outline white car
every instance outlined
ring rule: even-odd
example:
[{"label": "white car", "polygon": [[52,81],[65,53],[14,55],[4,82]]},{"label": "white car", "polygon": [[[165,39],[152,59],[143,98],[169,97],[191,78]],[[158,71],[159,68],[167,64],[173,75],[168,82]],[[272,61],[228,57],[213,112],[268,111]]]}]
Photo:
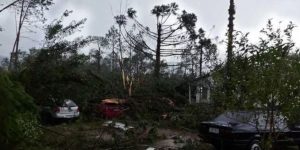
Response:
[{"label": "white car", "polygon": [[75,103],[75,102],[69,99],[66,99],[59,103],[53,100],[53,102],[51,106],[46,106],[43,111],[49,115],[50,115],[50,117],[57,119],[75,119],[79,117],[80,113],[79,108]]}]

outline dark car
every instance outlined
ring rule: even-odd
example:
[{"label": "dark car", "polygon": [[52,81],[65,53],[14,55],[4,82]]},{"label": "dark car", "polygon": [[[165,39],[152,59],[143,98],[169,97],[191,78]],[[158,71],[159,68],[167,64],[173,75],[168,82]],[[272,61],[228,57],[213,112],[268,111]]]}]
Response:
[{"label": "dark car", "polygon": [[[226,112],[220,115],[216,118],[211,121],[206,121],[201,123],[200,128],[200,136],[206,141],[214,145],[218,149],[234,149],[257,150],[261,150],[261,142],[270,132],[269,124],[266,124],[266,113],[259,112],[253,111],[254,112],[246,111],[238,111],[236,112]],[[291,127],[287,124],[286,118],[281,115],[275,115],[274,119],[275,127],[275,134],[278,136],[274,142],[274,144],[278,146],[295,144],[299,146],[300,144],[300,130],[299,126],[295,126]]]}]

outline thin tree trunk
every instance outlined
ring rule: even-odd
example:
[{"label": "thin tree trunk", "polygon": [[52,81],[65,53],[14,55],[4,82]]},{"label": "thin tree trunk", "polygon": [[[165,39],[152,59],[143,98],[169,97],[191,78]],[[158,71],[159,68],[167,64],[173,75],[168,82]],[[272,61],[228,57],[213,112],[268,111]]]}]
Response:
[{"label": "thin tree trunk", "polygon": [[115,53],[114,48],[115,50],[115,44],[113,41],[112,48],[112,53],[111,66],[111,73],[114,69],[115,57]]},{"label": "thin tree trunk", "polygon": [[157,40],[156,55],[155,66],[154,75],[158,80],[160,77],[160,71],[161,63],[160,65],[161,46],[161,25],[162,24],[158,23],[157,28],[157,34],[158,32]]},{"label": "thin tree trunk", "polygon": [[131,97],[132,95],[132,88],[133,80],[131,78],[128,88],[128,96]]},{"label": "thin tree trunk", "polygon": [[129,53],[129,59],[130,57],[129,68],[130,66],[129,78],[127,79],[129,79],[128,83],[129,81],[128,86],[128,94],[130,98],[132,95],[132,88],[134,77],[132,71],[133,71],[132,62],[132,52],[130,48]]},{"label": "thin tree trunk", "polygon": [[192,66],[191,70],[192,72],[191,73],[193,77],[194,75],[194,61],[192,57],[191,56],[191,61],[192,65],[190,66]]},{"label": "thin tree trunk", "polygon": [[121,35],[121,25],[119,25],[119,47],[120,55],[120,59],[119,63],[120,63],[121,74],[122,78],[123,87],[126,91],[126,79],[125,72],[123,64],[123,55],[122,50]]},{"label": "thin tree trunk", "polygon": [[18,65],[18,60],[19,46],[20,34],[25,15],[23,17],[24,10],[24,6],[25,0],[22,0],[21,10],[19,20],[17,34],[16,38],[11,54],[11,56],[9,68],[11,70],[15,70],[16,72]]},{"label": "thin tree trunk", "polygon": [[202,71],[203,57],[203,47],[204,46],[200,45],[200,52],[199,67],[199,79],[198,83],[197,87],[198,85],[197,89],[197,93],[199,94],[199,100],[197,101],[201,102],[202,98]]},{"label": "thin tree trunk", "polygon": [[97,46],[98,44],[98,48],[97,59],[97,68],[99,72],[101,69],[101,52],[100,45],[98,42]]},{"label": "thin tree trunk", "polygon": [[191,87],[190,83],[188,84],[189,88],[189,104],[192,104],[191,93]]},{"label": "thin tree trunk", "polygon": [[233,41],[234,23],[235,7],[234,0],[230,0],[230,4],[228,12],[229,12],[229,16],[228,21],[229,19],[228,30],[228,35],[227,52],[227,59],[225,75],[225,92],[227,100],[232,98],[232,89],[233,91],[232,84],[232,68],[233,50]]}]

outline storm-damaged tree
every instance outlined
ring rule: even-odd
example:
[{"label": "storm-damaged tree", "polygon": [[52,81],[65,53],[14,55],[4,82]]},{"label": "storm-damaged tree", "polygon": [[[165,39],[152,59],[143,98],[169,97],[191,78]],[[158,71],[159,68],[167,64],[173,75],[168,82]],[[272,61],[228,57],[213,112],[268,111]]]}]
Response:
[{"label": "storm-damaged tree", "polygon": [[[82,92],[84,89],[83,85],[87,84],[86,78],[86,73],[84,70],[80,70],[80,66],[82,66],[88,61],[88,57],[83,54],[79,54],[77,51],[95,40],[89,37],[85,38],[80,37],[73,40],[67,40],[65,39],[79,30],[85,22],[86,18],[79,21],[73,21],[65,26],[64,19],[73,11],[65,11],[61,18],[55,20],[50,24],[45,27],[45,42],[43,48],[39,49],[33,49],[29,52],[31,52],[25,62],[26,67],[23,72],[23,81],[27,91],[37,100],[46,101],[49,97],[62,98],[71,98],[78,99],[88,93],[88,91]],[[83,90],[80,93],[79,90]]]},{"label": "storm-damaged tree", "polygon": [[[143,34],[140,33],[142,32],[134,33],[135,28],[132,29],[128,31],[126,29],[126,34],[123,34],[122,27],[126,27],[125,26],[127,22],[127,19],[125,15],[117,15],[119,16],[115,16],[115,20],[119,28],[118,35],[118,42],[117,40],[119,47],[118,46],[119,51],[115,54],[118,56],[118,60],[120,69],[123,86],[124,90],[126,90],[128,94],[128,96],[132,96],[133,86],[135,80],[137,76],[136,75],[137,71],[136,73],[134,69],[135,67],[133,61],[133,56],[137,56],[139,55],[135,55],[138,50],[143,50],[141,46]],[[131,39],[134,38],[135,42],[134,46],[133,44],[127,41]]]},{"label": "storm-damaged tree", "polygon": [[[127,47],[127,57],[124,58],[124,65],[126,86],[129,95],[130,97],[133,93],[133,89],[140,85],[143,77],[147,72],[150,64],[148,55],[144,53],[144,48],[142,45],[143,34],[140,32],[136,34],[131,30],[132,31],[127,32],[127,36],[123,35],[123,38],[127,44],[126,49]],[[130,45],[128,41],[127,43],[126,40],[132,38],[132,37],[136,39],[138,43],[135,45]]]},{"label": "storm-damaged tree", "polygon": [[[150,28],[145,26],[137,20],[136,12],[133,8],[129,8],[127,12],[128,17],[132,19],[136,25],[139,30],[145,34],[145,38],[148,38],[142,40],[142,44],[144,49],[146,49],[145,53],[149,56],[155,56],[151,58],[154,62],[154,76],[159,79],[161,71],[161,57],[167,57],[177,55],[181,55],[181,51],[184,50],[180,46],[185,44],[190,40],[186,38],[187,34],[187,31],[192,29],[195,25],[197,19],[195,15],[191,13],[187,13],[186,11],[182,11],[182,13],[178,14],[179,9],[177,3],[171,3],[171,4],[156,6],[150,12],[155,16],[156,28],[155,30],[151,30]],[[130,41],[133,45],[137,45],[138,42],[133,38],[131,38]],[[153,40],[157,48],[151,48],[151,41],[153,44]],[[181,48],[174,48],[176,47],[180,47]],[[185,30],[182,29],[185,27]],[[127,31],[125,27],[125,31]]]},{"label": "storm-damaged tree", "polygon": [[[124,57],[123,55],[124,51],[122,41],[121,30],[122,26],[125,26],[127,22],[126,16],[124,15],[117,15],[119,16],[115,16],[115,20],[117,24],[119,29],[118,34],[119,53],[119,60],[118,58],[121,74],[123,85],[123,87],[126,91],[127,87],[128,86],[129,86],[132,84],[132,81],[129,81],[129,84],[130,85],[127,85],[128,83],[126,83],[126,78],[129,76],[125,73],[124,62]],[[131,92],[129,92],[129,96],[131,96]],[[128,77],[128,80],[132,80],[131,79],[131,78],[129,79]]]},{"label": "storm-damaged tree", "polygon": [[15,6],[11,8],[13,8],[16,10],[18,17],[16,31],[16,38],[12,49],[9,68],[11,70],[17,71],[18,69],[18,65],[19,45],[21,36],[21,32],[23,28],[24,25],[33,26],[37,21],[40,22],[45,22],[44,11],[49,9],[49,5],[50,7],[53,3],[53,0],[18,0],[18,1],[14,3],[13,2],[11,6]]}]

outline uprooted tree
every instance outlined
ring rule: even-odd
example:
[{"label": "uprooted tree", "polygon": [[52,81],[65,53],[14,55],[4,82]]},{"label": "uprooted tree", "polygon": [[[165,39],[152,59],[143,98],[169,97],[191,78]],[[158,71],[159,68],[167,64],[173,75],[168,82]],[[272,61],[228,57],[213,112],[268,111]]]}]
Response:
[{"label": "uprooted tree", "polygon": [[[79,99],[83,94],[76,95],[73,91],[79,90],[83,91],[86,84],[88,84],[86,71],[80,68],[88,61],[88,57],[83,54],[78,53],[79,49],[84,47],[95,40],[90,37],[84,38],[80,37],[73,40],[66,40],[65,38],[78,31],[81,26],[85,23],[86,19],[83,19],[78,21],[74,21],[64,26],[64,18],[68,17],[72,11],[65,11],[61,18],[55,20],[50,24],[45,27],[45,38],[46,40],[43,47],[39,49],[31,49],[29,55],[25,58],[24,67],[21,78],[28,92],[38,101],[46,101],[50,97],[54,97],[59,99],[70,98]],[[88,92],[82,92],[86,94]]]}]

